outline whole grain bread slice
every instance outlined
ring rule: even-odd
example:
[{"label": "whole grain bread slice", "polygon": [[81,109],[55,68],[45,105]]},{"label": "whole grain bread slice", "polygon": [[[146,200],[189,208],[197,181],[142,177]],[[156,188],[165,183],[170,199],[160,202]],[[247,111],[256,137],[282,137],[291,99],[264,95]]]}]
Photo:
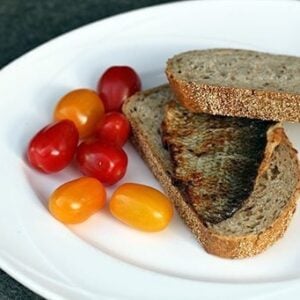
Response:
[{"label": "whole grain bread slice", "polygon": [[[295,210],[299,187],[299,169],[297,155],[281,127],[271,125],[267,131],[263,157],[255,178],[251,193],[229,217],[213,222],[200,216],[187,197],[186,193],[174,175],[174,167],[170,154],[163,146],[161,138],[161,124],[163,120],[165,107],[174,96],[168,86],[163,86],[134,95],[125,102],[123,109],[131,124],[133,136],[132,142],[161,184],[164,190],[173,202],[179,214],[198,240],[207,252],[219,256],[229,258],[242,258],[255,255],[266,249],[283,235]],[[207,118],[215,118],[212,116]]]},{"label": "whole grain bread slice", "polygon": [[168,60],[166,70],[168,80],[177,97],[184,106],[193,112],[201,112],[218,115],[245,117],[267,120],[300,122],[300,57],[277,55],[247,50],[229,49],[210,49],[191,51],[179,54]]}]

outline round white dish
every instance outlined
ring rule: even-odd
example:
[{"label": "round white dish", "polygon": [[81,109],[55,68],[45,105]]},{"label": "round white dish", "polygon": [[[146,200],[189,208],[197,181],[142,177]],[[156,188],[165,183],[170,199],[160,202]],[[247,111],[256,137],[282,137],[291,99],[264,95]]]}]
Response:
[{"label": "round white dish", "polygon": [[[56,221],[47,211],[46,204],[48,196],[55,187],[66,181],[80,176],[79,172],[71,167],[55,175],[44,175],[28,167],[24,155],[28,140],[40,128],[51,121],[52,110],[57,100],[71,89],[82,87],[95,88],[98,77],[109,65],[124,64],[133,66],[141,76],[144,89],[167,82],[163,72],[167,57],[184,50],[219,47],[244,48],[296,55],[300,55],[300,40],[298,32],[300,25],[300,2],[294,1],[188,1],[148,8],[116,16],[75,30],[35,49],[0,71],[0,91],[1,183],[3,192],[0,203],[0,267],[28,287],[49,299],[273,299],[300,299],[300,240],[298,230],[300,215],[298,210],[285,236],[271,248],[257,257],[241,260],[226,260],[207,254],[196,241],[177,215],[167,229],[159,233],[148,234],[126,227],[111,217],[107,210],[97,214],[83,224],[67,227]],[[125,148],[129,156],[129,170],[122,182],[139,182],[160,188],[157,182],[129,143]],[[288,134],[296,148],[300,149],[299,125],[285,124]]]}]

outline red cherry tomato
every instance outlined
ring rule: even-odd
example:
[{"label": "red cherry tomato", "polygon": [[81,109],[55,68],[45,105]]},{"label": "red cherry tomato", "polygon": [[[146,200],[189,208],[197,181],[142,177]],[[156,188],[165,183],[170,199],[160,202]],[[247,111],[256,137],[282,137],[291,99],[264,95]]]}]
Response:
[{"label": "red cherry tomato", "polygon": [[130,132],[130,126],[129,122],[126,117],[122,114],[118,112],[111,112],[106,114],[105,114],[103,122],[100,122],[96,130],[96,136],[102,141],[108,144],[121,147],[125,144],[129,136]]},{"label": "red cherry tomato", "polygon": [[76,159],[78,163],[80,169],[83,174],[87,176],[91,176],[96,178],[103,183],[107,185],[111,185],[115,183],[121,179],[125,175],[128,161],[126,153],[120,148],[107,144],[105,144],[98,140],[89,140],[81,143],[77,150]]},{"label": "red cherry tomato", "polygon": [[141,83],[140,79],[138,75],[131,67],[127,66],[113,66],[106,70],[100,79],[98,83],[98,93],[104,104],[106,112],[113,111],[120,111],[121,107],[124,100],[135,93],[141,90]]},{"label": "red cherry tomato", "polygon": [[40,131],[33,137],[28,146],[27,155],[30,164],[46,173],[56,172],[61,170],[67,166],[71,161],[76,151],[79,137],[78,131],[73,122],[68,120],[63,120],[51,124],[47,126]]}]

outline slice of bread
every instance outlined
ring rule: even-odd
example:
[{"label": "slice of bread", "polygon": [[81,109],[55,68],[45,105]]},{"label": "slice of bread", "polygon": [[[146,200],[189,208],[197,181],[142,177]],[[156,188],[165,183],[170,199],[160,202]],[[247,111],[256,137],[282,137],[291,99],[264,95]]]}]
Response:
[{"label": "slice of bread", "polygon": [[[284,233],[295,210],[298,192],[299,170],[297,155],[280,126],[269,123],[265,127],[263,137],[257,137],[265,139],[264,147],[258,147],[263,154],[262,160],[256,159],[260,162],[255,178],[246,183],[247,197],[231,210],[228,216],[224,215],[220,218],[211,220],[198,212],[185,191],[185,187],[180,184],[174,173],[174,166],[170,154],[163,146],[161,138],[161,124],[164,118],[164,112],[167,104],[174,98],[168,86],[162,86],[157,88],[134,95],[126,101],[123,107],[123,111],[131,123],[133,135],[132,139],[133,143],[154,174],[161,184],[164,190],[173,202],[179,214],[203,246],[206,251],[212,254],[228,258],[242,258],[258,254],[279,239]],[[206,123],[215,120],[213,116],[200,117]],[[255,153],[248,149],[239,149],[238,144],[236,152],[251,151],[250,159]],[[182,131],[183,122],[178,130]],[[244,136],[245,143],[250,142]],[[200,136],[206,133],[199,131]],[[237,119],[232,123],[241,121]],[[210,126],[204,126],[205,130]],[[231,151],[235,151],[233,145]],[[191,126],[187,124],[187,129]],[[215,154],[220,150],[215,150]]]},{"label": "slice of bread", "polygon": [[212,49],[191,51],[179,54],[168,60],[166,72],[170,85],[183,106],[194,112],[202,112],[217,115],[244,117],[267,120],[300,122],[300,57],[296,57],[280,55],[275,55],[253,51],[232,49]]},{"label": "slice of bread", "polygon": [[189,112],[175,101],[171,101],[166,106],[161,135],[170,155],[173,167],[173,177],[186,195],[186,198],[203,222],[209,224],[216,224],[232,216],[236,211],[242,207],[243,203],[252,193],[256,177],[264,156],[267,140],[267,134],[280,129],[274,127],[279,125],[274,122],[232,117],[214,116],[206,114],[197,114]]}]

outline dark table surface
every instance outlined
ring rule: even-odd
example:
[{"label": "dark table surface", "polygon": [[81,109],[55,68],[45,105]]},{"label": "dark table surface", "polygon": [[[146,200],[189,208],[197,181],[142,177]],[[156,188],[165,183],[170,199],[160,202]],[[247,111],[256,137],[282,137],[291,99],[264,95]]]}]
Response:
[{"label": "dark table surface", "polygon": [[[79,0],[49,0],[45,1],[39,0],[0,0],[0,68],[1,68],[19,56],[54,37],[73,29],[96,20],[99,20],[109,16],[139,8],[162,3],[173,2],[169,0],[87,0],[83,1]],[[0,300],[5,300],[18,299],[22,300],[33,299],[43,299],[29,290],[17,282],[0,269]]]}]

